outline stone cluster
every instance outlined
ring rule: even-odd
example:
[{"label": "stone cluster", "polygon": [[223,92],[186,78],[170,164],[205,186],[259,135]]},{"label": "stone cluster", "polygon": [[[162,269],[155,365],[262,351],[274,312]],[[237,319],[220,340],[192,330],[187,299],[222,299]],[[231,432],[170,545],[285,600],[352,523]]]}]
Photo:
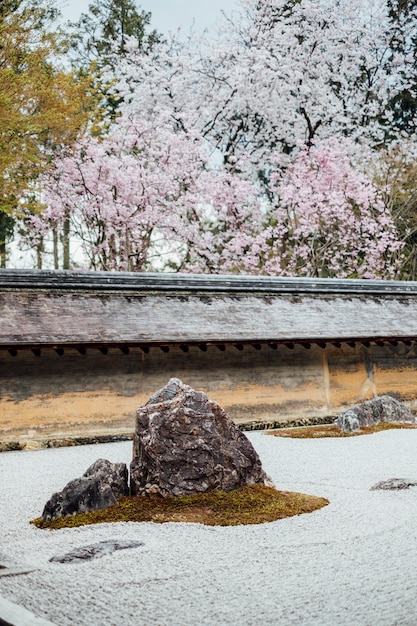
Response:
[{"label": "stone cluster", "polygon": [[102,509],[114,504],[120,497],[131,494],[144,496],[155,494],[162,496],[177,496],[200,493],[210,490],[230,491],[246,484],[272,484],[263,469],[259,457],[248,439],[219,405],[204,394],[184,384],[178,379],[172,378],[167,385],[152,396],[144,406],[138,408],[133,445],[133,457],[130,467],[130,487],[128,481],[128,471],[125,464],[118,463],[114,464],[102,459],[95,462],[81,477],[71,481],[62,491],[54,494],[45,506],[42,516],[44,520],[51,520],[62,516]]}]

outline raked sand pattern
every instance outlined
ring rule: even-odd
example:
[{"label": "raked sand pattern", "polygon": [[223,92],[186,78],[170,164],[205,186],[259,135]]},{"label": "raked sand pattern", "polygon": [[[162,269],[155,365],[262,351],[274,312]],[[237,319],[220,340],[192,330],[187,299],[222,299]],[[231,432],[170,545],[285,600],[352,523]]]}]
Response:
[{"label": "raked sand pattern", "polygon": [[[130,462],[132,442],[0,454],[0,564],[5,562],[37,568],[32,573],[0,578],[0,596],[21,605],[58,626],[241,626],[278,625],[414,626],[417,622],[417,486],[401,491],[369,491],[376,482],[395,477],[417,481],[417,431],[399,430],[352,438],[309,440],[285,439],[252,432],[249,436],[260,456],[265,469],[280,489],[327,497],[331,504],[313,513],[261,525],[226,528],[189,524],[108,524],[55,531],[40,530],[29,524],[29,520],[40,515],[47,498],[73,478],[80,475],[98,458]],[[50,558],[77,548],[110,540],[143,542],[143,546],[105,554],[102,558],[74,563],[49,562]]]}]

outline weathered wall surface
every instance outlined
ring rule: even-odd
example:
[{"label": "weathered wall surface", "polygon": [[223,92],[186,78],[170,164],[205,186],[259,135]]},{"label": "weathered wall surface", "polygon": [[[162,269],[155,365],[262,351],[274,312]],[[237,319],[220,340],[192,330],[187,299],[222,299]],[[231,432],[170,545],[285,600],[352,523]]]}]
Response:
[{"label": "weathered wall surface", "polygon": [[237,423],[256,421],[282,421],[335,415],[349,404],[372,397],[376,394],[390,393],[405,401],[413,408],[417,393],[417,348],[415,343],[393,345],[386,342],[382,345],[372,344],[368,347],[358,344],[353,346],[343,343],[338,348],[329,343],[323,348],[312,344],[309,350],[298,344],[292,349],[280,344],[275,350],[264,344],[258,349],[246,344],[242,351],[228,345],[223,351],[212,345],[204,351],[193,345],[186,352],[175,346],[165,352],[156,346],[145,353],[138,348],[131,348],[127,355],[117,348],[109,348],[107,355],[92,347],[82,354],[77,350],[67,348],[61,356],[53,349],[44,349],[38,357],[30,350],[21,350],[13,357],[8,350],[0,351],[0,441],[23,441],[30,445],[34,442],[78,436],[132,434],[136,409],[173,376],[196,388],[204,391],[226,409]]},{"label": "weathered wall surface", "polygon": [[402,294],[383,298],[367,294],[313,293],[247,293],[243,291],[231,294],[206,292],[184,293],[115,292],[102,290],[69,292],[53,289],[34,291],[0,291],[0,345],[12,344],[21,346],[68,344],[108,344],[206,342],[265,341],[301,341],[335,339],[340,340],[376,338],[400,338],[417,336],[417,295]]},{"label": "weathered wall surface", "polygon": [[229,276],[210,276],[17,270],[0,270],[0,442],[33,442],[74,437],[132,434],[137,407],[173,376],[208,394],[228,411],[237,423],[272,422],[333,416],[350,404],[388,392],[416,408],[417,356],[417,282]]}]

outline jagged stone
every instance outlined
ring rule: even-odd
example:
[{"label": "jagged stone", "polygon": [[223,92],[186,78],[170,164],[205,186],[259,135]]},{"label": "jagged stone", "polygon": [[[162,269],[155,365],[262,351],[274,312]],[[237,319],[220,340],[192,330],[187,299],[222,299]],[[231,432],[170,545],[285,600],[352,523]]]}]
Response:
[{"label": "jagged stone", "polygon": [[350,408],[339,416],[334,423],[343,430],[349,432],[358,430],[364,426],[372,426],[382,422],[412,423],[416,423],[416,418],[402,403],[388,395],[384,395],[377,398],[363,402]]},{"label": "jagged stone", "polygon": [[371,490],[403,490],[413,486],[417,486],[417,481],[411,481],[407,479],[397,478],[392,478],[390,479],[384,480],[377,483],[371,487]]},{"label": "jagged stone", "polygon": [[157,493],[163,496],[172,495],[177,496],[214,490],[230,491],[245,484],[271,484],[262,467],[261,462],[251,443],[216,402],[209,399],[204,393],[196,391],[173,377],[167,385],[152,396],[146,404],[138,408],[134,439],[130,483],[132,495],[145,495]]},{"label": "jagged stone", "polygon": [[106,555],[108,555],[118,550],[134,548],[140,547],[144,545],[144,542],[132,541],[108,540],[94,544],[77,548],[63,555],[51,557],[48,561],[53,562],[65,563],[76,562],[82,560],[89,560],[95,558],[100,558]]},{"label": "jagged stone", "polygon": [[67,484],[62,491],[53,494],[45,506],[41,517],[46,521],[64,516],[99,510],[115,504],[120,497],[129,495],[128,472],[126,464],[122,463],[112,463],[104,459],[99,459],[88,468],[82,477],[74,479]]}]

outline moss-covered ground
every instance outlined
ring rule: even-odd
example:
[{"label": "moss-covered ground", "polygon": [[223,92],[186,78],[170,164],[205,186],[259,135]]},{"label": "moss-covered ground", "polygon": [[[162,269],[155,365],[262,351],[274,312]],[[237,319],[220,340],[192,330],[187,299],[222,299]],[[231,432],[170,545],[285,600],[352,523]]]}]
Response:
[{"label": "moss-covered ground", "polygon": [[229,526],[265,523],[313,511],[327,505],[328,499],[297,493],[281,491],[264,485],[248,485],[230,492],[212,491],[201,494],[182,497],[139,496],[122,498],[117,504],[100,511],[64,517],[46,522],[39,517],[31,522],[39,528],[54,529],[109,522],[194,522],[214,526]]},{"label": "moss-covered ground", "polygon": [[364,435],[394,429],[413,429],[417,428],[417,424],[403,423],[394,423],[382,422],[376,425],[364,427],[357,431],[351,432],[342,431],[339,427],[333,424],[292,428],[282,428],[268,432],[268,434],[279,437],[302,438],[316,438],[339,437],[348,437]]}]

